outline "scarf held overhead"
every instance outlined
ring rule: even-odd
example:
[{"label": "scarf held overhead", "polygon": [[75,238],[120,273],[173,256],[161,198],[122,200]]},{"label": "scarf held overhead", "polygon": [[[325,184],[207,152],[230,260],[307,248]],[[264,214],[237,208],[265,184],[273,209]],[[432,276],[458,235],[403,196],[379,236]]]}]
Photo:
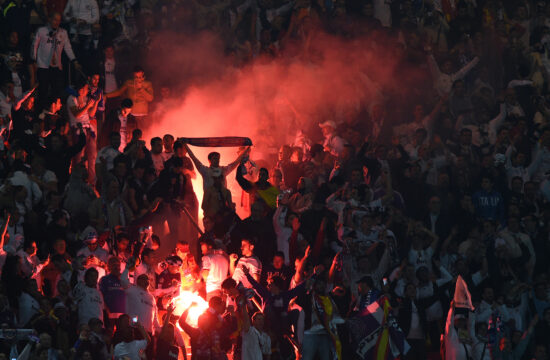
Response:
[{"label": "scarf held overhead", "polygon": [[180,137],[178,140],[190,145],[201,147],[230,147],[251,146],[252,142],[250,138],[244,137],[209,137],[193,138]]}]

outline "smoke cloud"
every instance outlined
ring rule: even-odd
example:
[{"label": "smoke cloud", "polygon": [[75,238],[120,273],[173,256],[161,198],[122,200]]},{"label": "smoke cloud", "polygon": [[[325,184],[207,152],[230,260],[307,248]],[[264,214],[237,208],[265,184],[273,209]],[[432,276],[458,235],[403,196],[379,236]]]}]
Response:
[{"label": "smoke cloud", "polygon": [[[246,136],[252,138],[254,146],[251,158],[271,160],[280,145],[293,143],[297,131],[301,130],[310,138],[320,140],[321,134],[318,124],[326,120],[344,122],[369,112],[375,104],[391,104],[393,118],[404,116],[397,110],[407,109],[412,101],[411,94],[420,91],[424,71],[404,57],[401,45],[385,34],[377,33],[357,39],[344,39],[319,32],[310,31],[306,39],[288,52],[295,55],[271,59],[258,58],[239,68],[232,66],[239,59],[232,54],[224,54],[222,42],[209,32],[187,37],[170,33],[160,33],[155,36],[150,54],[146,64],[156,85],[170,85],[177,94],[176,102],[165,102],[164,113],[158,113],[151,128],[145,132],[148,138],[169,133],[176,137],[233,136]],[[222,149],[222,164],[227,164],[236,157],[236,149]],[[240,192],[233,182],[228,182],[236,203],[240,203]],[[206,163],[206,155],[211,149],[194,149],[198,157]],[[359,124],[368,130],[370,121],[367,115]],[[196,192],[201,187],[195,183]]]}]

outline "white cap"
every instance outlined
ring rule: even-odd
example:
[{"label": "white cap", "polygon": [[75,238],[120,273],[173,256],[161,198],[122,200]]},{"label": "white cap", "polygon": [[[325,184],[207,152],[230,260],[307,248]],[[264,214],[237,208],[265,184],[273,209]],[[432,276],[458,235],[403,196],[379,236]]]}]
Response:
[{"label": "white cap", "polygon": [[319,127],[323,128],[324,127],[331,127],[335,129],[337,128],[337,127],[334,121],[329,120],[319,124]]}]

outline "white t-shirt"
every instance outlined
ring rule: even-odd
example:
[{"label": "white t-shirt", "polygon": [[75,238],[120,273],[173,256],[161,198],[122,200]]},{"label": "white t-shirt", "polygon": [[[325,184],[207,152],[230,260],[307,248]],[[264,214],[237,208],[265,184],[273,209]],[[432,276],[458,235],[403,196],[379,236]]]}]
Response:
[{"label": "white t-shirt", "polygon": [[151,152],[151,157],[153,164],[154,167],[156,171],[157,177],[164,168],[164,161],[165,161],[163,156],[162,153],[158,154],[152,154]]},{"label": "white t-shirt", "polygon": [[216,290],[220,290],[222,282],[226,279],[228,274],[229,268],[229,263],[227,258],[223,255],[219,253],[210,253],[202,257],[202,270],[209,270],[209,272],[206,281],[206,292],[208,293]]},{"label": "white t-shirt", "polygon": [[23,292],[19,298],[19,327],[25,326],[31,319],[34,315],[38,314],[40,307],[39,302],[27,293]]},{"label": "white t-shirt", "polygon": [[82,256],[87,257],[91,255],[95,256],[96,257],[100,260],[106,263],[108,260],[109,255],[107,251],[102,248],[98,246],[93,252],[87,247],[89,246],[85,246],[77,252],[77,257]]},{"label": "white t-shirt", "polygon": [[429,248],[418,251],[411,248],[409,252],[408,257],[409,263],[414,265],[416,270],[417,269],[422,266],[426,266],[430,271],[432,270],[431,261],[433,254],[433,250],[430,246]]},{"label": "white t-shirt", "polygon": [[120,152],[123,152],[127,145],[128,141],[128,136],[129,138],[127,123],[128,125],[128,116],[125,116],[119,112],[118,113],[118,118],[120,122],[120,130],[119,130],[121,138],[119,149]]},{"label": "white t-shirt", "polygon": [[[109,255],[106,250],[98,246],[94,252],[90,251],[88,247],[86,246],[77,252],[77,257],[82,256],[87,257],[91,255],[97,257],[101,262],[107,263]],[[85,268],[87,269],[91,267],[95,268],[98,272],[98,277],[99,279],[106,275],[106,271],[103,267],[90,264]],[[84,278],[82,273],[82,280]]]},{"label": "white t-shirt", "polygon": [[423,334],[422,329],[420,323],[420,319],[418,310],[414,302],[412,302],[411,307],[411,323],[409,332],[407,336],[407,338],[412,339],[422,339],[424,335]]},{"label": "white t-shirt", "polygon": [[146,349],[147,345],[147,340],[135,340],[129,343],[121,342],[117,344],[114,348],[114,356],[115,360],[123,359],[127,358],[131,360],[141,360],[140,354]]},{"label": "white t-shirt", "polygon": [[115,91],[117,88],[117,84],[115,74],[115,67],[116,63],[114,59],[105,59],[105,64],[104,62],[105,70],[105,93],[109,93]]},{"label": "white t-shirt", "polygon": [[73,291],[73,295],[78,307],[78,316],[80,325],[87,324],[90,319],[97,318],[103,321],[103,316],[104,302],[102,294],[98,289],[88,287],[82,282],[78,282]]},{"label": "white t-shirt", "polygon": [[131,286],[126,291],[126,304],[127,314],[132,318],[137,315],[138,321],[148,333],[153,333],[157,311],[155,299],[153,295],[138,286]]},{"label": "white t-shirt", "polygon": [[101,162],[101,158],[103,157],[106,161],[106,170],[109,171],[113,169],[114,165],[114,160],[117,156],[121,154],[118,150],[110,146],[106,146],[101,149],[98,153],[96,159],[96,164],[100,164]]},{"label": "white t-shirt", "polygon": [[12,104],[11,100],[1,91],[0,92],[0,117],[4,117],[11,114]]},{"label": "white t-shirt", "polygon": [[[203,190],[205,191],[209,188],[214,185],[213,174],[214,168],[209,167],[202,164],[200,164],[197,168],[202,177],[203,181]],[[221,166],[214,169],[221,169],[223,177],[222,183],[223,187],[227,188],[226,176],[234,170],[238,164],[236,164],[232,166]]]},{"label": "white t-shirt", "polygon": [[71,127],[76,127],[77,123],[81,123],[84,128],[88,127],[89,129],[91,126],[89,116],[87,112],[86,112],[77,118],[75,117],[70,109],[72,107],[76,107],[81,110],[87,103],[80,104],[77,97],[70,95],[67,100],[67,108]]},{"label": "white t-shirt", "polygon": [[261,274],[262,269],[262,265],[258,258],[254,256],[248,257],[242,256],[238,261],[232,278],[238,283],[241,282],[245,288],[252,288],[252,286],[245,275],[241,268],[243,265],[248,268],[249,272],[253,277],[257,275],[258,279]]},{"label": "white t-shirt", "polygon": [[13,93],[16,99],[20,99],[22,97],[23,93],[23,91],[21,79],[18,74],[17,72],[12,72],[11,75],[14,86]]},{"label": "white t-shirt", "polygon": [[263,360],[263,354],[267,355],[271,355],[271,344],[270,337],[266,333],[260,332],[251,325],[248,332],[243,331],[241,332],[242,340],[242,351],[241,360]]}]

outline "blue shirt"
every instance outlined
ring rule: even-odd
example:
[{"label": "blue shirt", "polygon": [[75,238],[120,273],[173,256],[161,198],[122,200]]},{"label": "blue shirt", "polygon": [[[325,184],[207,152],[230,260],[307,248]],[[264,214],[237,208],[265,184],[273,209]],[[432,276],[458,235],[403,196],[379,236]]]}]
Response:
[{"label": "blue shirt", "polygon": [[104,302],[106,306],[110,313],[126,313],[126,293],[121,283],[120,278],[110,274],[101,278],[99,284],[99,288],[104,298]]},{"label": "blue shirt", "polygon": [[488,192],[484,190],[480,190],[473,195],[473,201],[477,215],[483,219],[498,220],[502,225],[504,222],[504,202],[503,198],[500,193],[494,191]]}]

